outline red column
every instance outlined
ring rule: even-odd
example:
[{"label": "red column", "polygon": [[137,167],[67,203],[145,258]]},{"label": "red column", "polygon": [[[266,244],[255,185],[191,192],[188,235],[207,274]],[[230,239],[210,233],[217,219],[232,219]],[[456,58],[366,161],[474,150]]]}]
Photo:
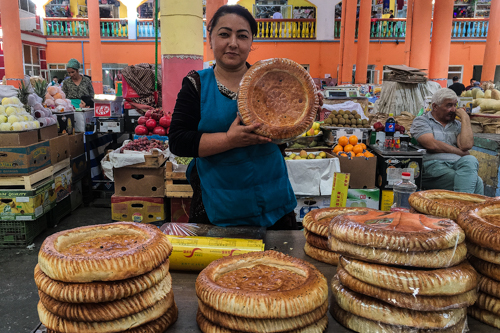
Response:
[{"label": "red column", "polygon": [[99,5],[98,1],[92,0],[94,1],[88,1],[88,10],[89,32],[90,61],[92,82],[95,94],[103,94],[102,69],[101,47],[100,24]]},{"label": "red column", "polygon": [[24,76],[23,55],[23,49],[21,37],[20,19],[19,12],[18,1],[10,1],[0,0],[0,10],[3,35],[3,45],[4,59],[5,75],[7,80],[7,84],[19,87],[20,83]]},{"label": "red column", "polygon": [[500,0],[493,0],[491,3],[489,21],[488,34],[486,42],[485,52],[484,57],[482,70],[481,81],[490,81],[494,80],[499,50],[500,30]]},{"label": "red column", "polygon": [[340,53],[339,76],[338,84],[352,84],[352,73],[353,63],[356,22],[357,0],[342,0],[342,15],[341,22]]},{"label": "red column", "polygon": [[[205,21],[207,26],[215,13],[220,7],[227,4],[227,0],[207,0],[206,3],[206,10],[205,14],[206,19]],[[214,60],[214,55],[212,50],[208,42],[208,31],[206,32],[207,36],[205,44],[205,61],[207,61]]]},{"label": "red column", "polygon": [[[431,44],[430,43],[430,36],[432,16],[432,0],[419,0],[414,2],[413,8],[411,41],[410,58],[410,66],[416,68],[425,69],[429,68]],[[451,31],[451,24],[449,28]]]},{"label": "red column", "polygon": [[437,82],[443,87],[447,87],[447,81],[449,65],[451,42],[451,31],[453,15],[454,0],[440,0],[435,2],[434,9],[433,28],[431,46],[429,73],[429,79]]},{"label": "red column", "polygon": [[371,16],[371,10],[372,0],[360,0],[360,10],[358,28],[358,34],[357,51],[356,64],[355,83],[360,84],[365,84],[367,81],[367,73],[368,59],[370,38]]}]

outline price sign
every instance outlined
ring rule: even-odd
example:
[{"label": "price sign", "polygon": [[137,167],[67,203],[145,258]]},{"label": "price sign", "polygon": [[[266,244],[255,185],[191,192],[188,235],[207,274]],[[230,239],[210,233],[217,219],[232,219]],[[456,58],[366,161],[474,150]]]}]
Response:
[{"label": "price sign", "polygon": [[109,104],[104,104],[100,105],[96,105],[95,110],[95,116],[100,117],[111,116],[111,109]]}]

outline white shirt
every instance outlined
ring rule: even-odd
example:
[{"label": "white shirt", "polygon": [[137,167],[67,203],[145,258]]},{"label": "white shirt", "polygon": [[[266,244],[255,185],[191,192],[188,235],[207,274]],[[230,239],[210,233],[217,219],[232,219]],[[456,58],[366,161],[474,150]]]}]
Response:
[{"label": "white shirt", "polygon": [[283,19],[283,17],[281,13],[279,12],[275,12],[273,15],[273,19]]}]

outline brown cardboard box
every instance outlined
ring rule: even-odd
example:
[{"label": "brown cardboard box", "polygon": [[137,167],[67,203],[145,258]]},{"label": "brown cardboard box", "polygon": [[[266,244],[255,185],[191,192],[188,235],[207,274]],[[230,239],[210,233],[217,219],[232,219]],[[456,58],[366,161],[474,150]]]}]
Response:
[{"label": "brown cardboard box", "polygon": [[78,134],[70,135],[68,137],[70,152],[70,156],[73,158],[85,153],[84,144],[84,133],[76,133]]},{"label": "brown cardboard box", "polygon": [[116,194],[111,197],[112,220],[117,221],[126,221],[142,223],[147,223],[163,221],[166,219],[165,200],[163,197],[159,198],[141,197],[127,197],[117,196]]},{"label": "brown cardboard box", "polygon": [[11,146],[16,146],[18,147],[23,146],[27,146],[38,142],[38,130],[34,130],[18,132],[0,132],[0,145],[4,147]]},{"label": "brown cardboard box", "polygon": [[51,158],[52,164],[55,164],[61,161],[70,157],[70,153],[68,145],[68,135],[66,134],[62,134],[64,135],[59,135],[59,136],[49,140],[50,144]]},{"label": "brown cardboard box", "polygon": [[49,140],[58,136],[58,129],[57,124],[54,125],[42,127],[39,129],[38,130],[38,141],[42,141]]},{"label": "brown cardboard box", "polygon": [[165,181],[164,179],[165,171],[164,167],[156,168],[144,168],[125,167],[114,169],[115,195],[120,196],[160,197],[164,197],[165,193]]},{"label": "brown cardboard box", "polygon": [[50,143],[47,141],[40,142],[24,147],[0,147],[0,174],[5,175],[28,175],[51,165]]},{"label": "brown cardboard box", "polygon": [[375,187],[376,174],[377,162],[377,157],[372,157],[367,159],[361,157],[357,157],[350,159],[346,157],[339,157],[341,172],[350,174],[350,179],[349,188],[356,189],[361,189],[365,188],[370,189]]}]

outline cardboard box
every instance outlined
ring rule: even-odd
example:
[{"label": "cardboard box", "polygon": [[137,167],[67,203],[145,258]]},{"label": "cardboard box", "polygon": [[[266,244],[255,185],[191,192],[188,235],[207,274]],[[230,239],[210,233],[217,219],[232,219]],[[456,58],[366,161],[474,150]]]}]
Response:
[{"label": "cardboard box", "polygon": [[70,157],[73,158],[85,153],[84,142],[84,133],[76,133],[78,134],[70,135],[68,137],[69,144],[70,150]]},{"label": "cardboard box", "polygon": [[16,132],[0,132],[0,145],[4,147],[11,146],[27,146],[38,142],[38,131],[36,128],[35,130]]},{"label": "cardboard box", "polygon": [[71,168],[68,168],[61,171],[54,175],[55,188],[57,199],[56,197],[56,202],[60,202],[71,194],[72,176],[72,172]]},{"label": "cardboard box", "polygon": [[73,182],[74,182],[81,179],[85,174],[87,169],[85,168],[87,167],[86,160],[86,154],[82,154],[70,160],[70,166],[72,170],[72,178]]},{"label": "cardboard box", "polygon": [[312,210],[321,208],[325,208],[330,207],[331,196],[318,196],[314,197],[297,197],[297,205],[294,211],[296,215],[296,221],[301,222],[306,214]]},{"label": "cardboard box", "polygon": [[156,168],[144,168],[125,167],[113,169],[114,180],[115,184],[115,194],[118,196],[126,196],[155,197],[164,197],[165,189],[165,179],[164,181],[165,171],[164,167]]},{"label": "cardboard box", "polygon": [[191,198],[170,198],[170,209],[171,217],[170,221],[173,222],[188,222],[189,220],[189,214],[190,210]]},{"label": "cardboard box", "polygon": [[58,126],[59,125],[55,124],[54,125],[42,127],[37,130],[38,132],[38,141],[42,141],[49,140],[58,136]]},{"label": "cardboard box", "polygon": [[410,181],[417,185],[418,189],[421,189],[422,181],[423,156],[382,156],[377,154],[377,186],[382,189],[392,189],[394,185],[402,180],[402,172],[409,172],[411,175]]},{"label": "cardboard box", "polygon": [[362,188],[370,189],[375,187],[376,179],[377,161],[377,157],[372,157],[367,159],[359,157],[350,159],[346,157],[339,157],[340,163],[340,168],[342,173],[350,173],[350,179],[349,188],[356,189],[364,189]]},{"label": "cardboard box", "polygon": [[115,101],[101,100],[95,100],[94,111],[94,117],[122,117],[122,105],[123,97],[116,97]]},{"label": "cardboard box", "polygon": [[68,145],[68,136],[67,134],[63,134],[56,137],[54,138],[49,140],[50,144],[51,158],[52,164],[57,164],[57,163],[70,157],[70,153]]},{"label": "cardboard box", "polygon": [[385,211],[390,211],[394,200],[394,195],[392,190],[381,190],[381,199],[380,210]]},{"label": "cardboard box", "polygon": [[35,220],[52,209],[56,203],[56,196],[54,180],[49,180],[31,190],[17,189],[7,189],[9,190],[0,189],[0,220]]},{"label": "cardboard box", "polygon": [[65,112],[61,113],[56,114],[58,122],[57,127],[58,125],[58,133],[65,133],[70,134],[70,135],[74,133],[74,129],[75,119],[74,112]]},{"label": "cardboard box", "polygon": [[94,113],[94,109],[92,108],[86,108],[88,109],[84,109],[81,111],[75,111],[74,115],[75,117],[75,125],[74,123],[75,132],[80,133],[86,132],[85,128],[87,124],[91,124],[93,121]]},{"label": "cardboard box", "polygon": [[25,175],[30,174],[47,167],[51,165],[50,143],[47,141],[40,142],[24,147],[0,147],[0,174],[6,175],[10,174],[21,175]]},{"label": "cardboard box", "polygon": [[380,205],[380,191],[377,187],[373,189],[349,189],[348,191],[347,198],[346,207],[364,207],[376,209],[378,210]]},{"label": "cardboard box", "polygon": [[112,220],[117,221],[126,221],[144,223],[149,223],[153,222],[164,221],[166,217],[165,208],[165,201],[164,197],[159,198],[143,197],[130,197],[113,195],[111,198]]}]

